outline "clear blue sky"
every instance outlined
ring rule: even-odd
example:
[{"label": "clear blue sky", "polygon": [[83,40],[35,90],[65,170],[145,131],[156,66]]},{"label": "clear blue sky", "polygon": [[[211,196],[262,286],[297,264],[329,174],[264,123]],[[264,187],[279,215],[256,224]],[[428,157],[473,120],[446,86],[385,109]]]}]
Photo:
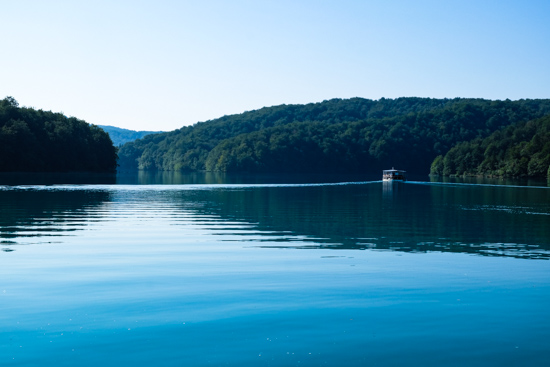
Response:
[{"label": "clear blue sky", "polygon": [[13,96],[21,105],[59,112],[97,124],[111,125],[136,130],[169,130],[222,116],[273,105],[318,102],[326,99],[360,97],[372,99],[412,96],[440,98],[473,97],[492,99],[550,98],[550,0],[492,1],[447,0],[359,1],[345,0],[323,1],[278,0],[176,1],[109,1],[0,0],[0,33],[2,37],[0,59],[0,97]]}]

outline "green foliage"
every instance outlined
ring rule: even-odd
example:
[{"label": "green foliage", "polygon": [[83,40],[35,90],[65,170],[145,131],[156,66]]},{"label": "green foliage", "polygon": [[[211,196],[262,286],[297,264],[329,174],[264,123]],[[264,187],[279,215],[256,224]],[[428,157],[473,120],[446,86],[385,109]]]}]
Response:
[{"label": "green foliage", "polygon": [[[130,169],[236,171],[263,172],[285,172],[367,171],[395,166],[404,167],[410,171],[423,172],[435,158],[448,152],[456,143],[486,137],[496,130],[520,121],[526,121],[550,113],[550,100],[493,101],[478,99],[446,99],[408,98],[372,100],[353,98],[346,100],[337,99],[304,105],[281,105],[224,117],[167,133],[151,135],[123,146],[119,153],[121,167]],[[438,171],[463,169],[445,165],[445,158],[441,158],[437,166]],[[477,151],[468,160],[475,160],[481,153]]]},{"label": "green foliage", "polygon": [[118,147],[128,142],[143,138],[145,136],[152,134],[161,133],[158,131],[137,131],[115,127],[114,126],[96,125],[108,133],[114,145]]},{"label": "green foliage", "polygon": [[0,171],[7,172],[23,171],[42,172],[99,171],[114,171],[116,167],[117,152],[108,134],[98,127],[72,117],[69,118],[59,113],[47,112],[30,108],[20,108],[17,102],[11,96],[0,101]]},{"label": "green foliage", "polygon": [[431,167],[438,166],[437,172],[432,169],[433,173],[448,175],[452,174],[463,175],[487,175],[503,177],[547,177],[550,164],[550,115],[545,117],[525,122],[519,122],[495,132],[484,139],[477,139],[457,144],[443,158],[443,170],[440,166],[440,161],[434,160]]},{"label": "green foliage", "polygon": [[444,160],[442,155],[438,155],[434,160],[431,165],[430,170],[430,174],[435,175],[441,175],[443,174],[444,164]]}]

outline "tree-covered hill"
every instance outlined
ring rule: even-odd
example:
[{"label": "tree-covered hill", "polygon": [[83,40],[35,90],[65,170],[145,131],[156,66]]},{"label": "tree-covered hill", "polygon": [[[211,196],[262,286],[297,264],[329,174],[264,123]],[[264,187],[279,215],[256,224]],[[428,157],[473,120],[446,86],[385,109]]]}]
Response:
[{"label": "tree-covered hill", "polygon": [[502,177],[550,177],[550,115],[545,117],[527,122],[523,121],[496,131],[488,137],[459,143],[443,155],[436,157],[431,167],[431,173],[438,175],[486,175]]},{"label": "tree-covered hill", "polygon": [[10,96],[0,101],[0,172],[74,172],[81,171],[106,172],[116,170],[117,158],[117,151],[107,133],[98,127],[72,117],[67,117],[62,114],[22,107],[19,107],[17,101]]},{"label": "tree-covered hill", "polygon": [[96,125],[101,128],[108,133],[114,145],[118,147],[128,142],[143,138],[145,136],[152,134],[160,133],[160,131],[138,131],[120,128],[112,126],[100,125]]},{"label": "tree-covered hill", "polygon": [[550,100],[491,101],[480,99],[450,99],[406,98],[373,100],[353,98],[345,100],[338,99],[304,105],[285,105],[270,107],[200,123],[167,133],[152,135],[123,146],[119,152],[121,168],[132,169],[236,171],[261,172],[325,172],[330,171],[367,172],[393,166],[428,174],[430,164],[436,156],[445,153],[458,142],[487,136],[496,130],[517,122],[529,120],[550,113]]},{"label": "tree-covered hill", "polygon": [[254,132],[271,127],[284,125],[299,121],[319,121],[332,124],[347,121],[356,121],[368,118],[379,118],[437,107],[449,102],[444,100],[413,98],[395,100],[383,99],[376,101],[358,98],[346,100],[336,99],[319,103],[313,103],[305,105],[283,105],[264,108],[235,115],[226,116],[210,121],[202,122],[167,133],[152,135],[123,146],[119,153],[120,158],[119,163],[122,168],[135,169],[180,170],[204,170],[207,157],[211,150],[224,140],[242,134]]}]

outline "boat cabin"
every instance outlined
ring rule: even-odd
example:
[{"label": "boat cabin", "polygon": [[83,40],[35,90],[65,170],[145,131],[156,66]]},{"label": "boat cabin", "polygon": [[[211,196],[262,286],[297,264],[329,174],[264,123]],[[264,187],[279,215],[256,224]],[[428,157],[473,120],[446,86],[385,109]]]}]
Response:
[{"label": "boat cabin", "polygon": [[397,170],[392,167],[392,169],[390,170],[383,170],[383,181],[406,181],[406,179],[405,175],[406,171],[402,170]]}]

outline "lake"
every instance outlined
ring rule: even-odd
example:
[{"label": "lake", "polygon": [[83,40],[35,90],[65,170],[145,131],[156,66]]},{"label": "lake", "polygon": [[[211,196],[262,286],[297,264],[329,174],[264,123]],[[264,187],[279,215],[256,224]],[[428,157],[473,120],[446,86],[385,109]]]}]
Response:
[{"label": "lake", "polygon": [[359,366],[548,366],[550,351],[550,188],[543,182],[462,181],[430,182],[425,176],[405,183],[382,183],[378,177],[338,176],[241,176],[144,172],[114,176],[3,175],[0,183],[0,366]]}]

